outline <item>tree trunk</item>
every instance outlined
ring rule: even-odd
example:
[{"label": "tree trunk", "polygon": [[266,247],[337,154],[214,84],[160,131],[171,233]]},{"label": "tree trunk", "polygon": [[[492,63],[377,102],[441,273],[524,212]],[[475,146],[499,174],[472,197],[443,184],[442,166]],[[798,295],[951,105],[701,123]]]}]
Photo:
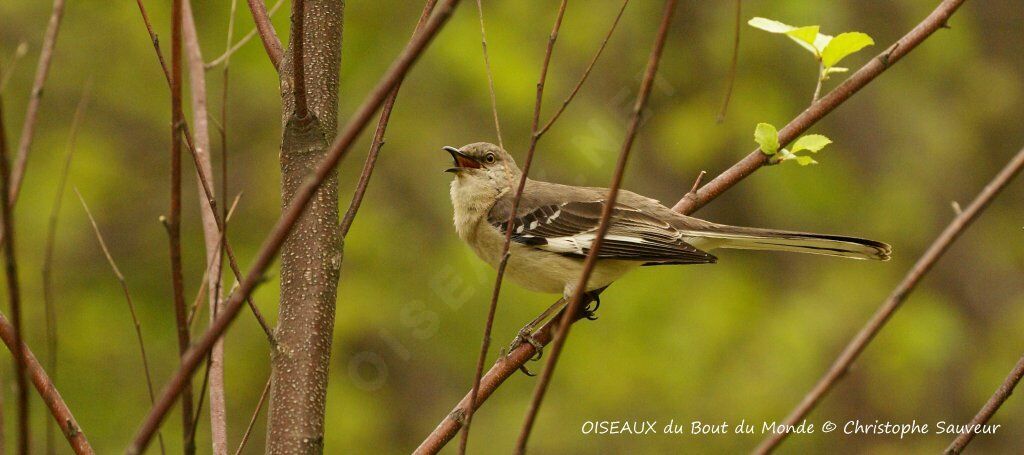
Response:
[{"label": "tree trunk", "polygon": [[[336,175],[331,175],[321,186],[282,247],[279,319],[276,335],[279,347],[272,354],[272,382],[267,444],[267,453],[280,454],[322,453],[326,394],[339,272],[342,260],[342,244],[338,221],[338,183]],[[294,29],[281,68],[281,83],[283,135],[280,158],[282,177],[282,204],[287,208],[297,189],[324,157],[337,128],[338,84],[342,38],[344,2],[340,0],[304,0],[303,28],[305,89],[309,113],[304,119],[296,115],[293,72]]]}]

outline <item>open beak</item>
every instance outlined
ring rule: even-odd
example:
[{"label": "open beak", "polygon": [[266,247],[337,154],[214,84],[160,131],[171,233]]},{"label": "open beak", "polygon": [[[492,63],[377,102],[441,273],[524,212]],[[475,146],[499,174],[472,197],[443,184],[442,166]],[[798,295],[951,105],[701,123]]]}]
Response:
[{"label": "open beak", "polygon": [[454,161],[454,167],[446,169],[445,172],[457,173],[464,169],[474,169],[481,168],[481,164],[476,160],[470,156],[465,154],[456,148],[449,146],[444,146],[443,150],[447,151],[452,157]]}]

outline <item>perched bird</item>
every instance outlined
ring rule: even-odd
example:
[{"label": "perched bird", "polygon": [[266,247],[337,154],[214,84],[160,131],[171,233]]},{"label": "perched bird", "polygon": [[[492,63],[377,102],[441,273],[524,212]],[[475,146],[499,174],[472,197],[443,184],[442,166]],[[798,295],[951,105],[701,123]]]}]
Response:
[{"label": "perched bird", "polygon": [[[522,173],[508,153],[494,144],[477,142],[459,148],[443,147],[454,159],[454,166],[445,171],[455,174],[450,191],[454,212],[454,224],[460,238],[469,244],[478,256],[493,267],[499,266],[507,228],[513,230],[506,276],[514,282],[533,291],[563,294],[563,303],[571,296],[581,276],[584,260],[594,241],[608,193],[604,188],[570,186],[528,179],[511,226],[507,225],[514,197]],[[731,226],[713,223],[674,212],[657,201],[625,190],[620,190],[610,220],[609,228],[598,254],[598,261],[586,286],[586,293],[602,289],[634,268],[644,265],[691,264],[715,263],[718,259],[707,252],[719,248],[788,251],[861,259],[889,260],[891,248],[885,243],[853,237]],[[557,309],[557,305],[548,310],[540,319]]]}]

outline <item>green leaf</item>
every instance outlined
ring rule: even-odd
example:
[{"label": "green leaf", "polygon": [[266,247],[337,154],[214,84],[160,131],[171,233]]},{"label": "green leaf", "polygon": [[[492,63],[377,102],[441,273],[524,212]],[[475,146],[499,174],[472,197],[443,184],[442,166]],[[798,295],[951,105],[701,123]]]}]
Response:
[{"label": "green leaf", "polygon": [[822,62],[825,67],[832,67],[845,57],[875,43],[870,36],[864,33],[858,32],[846,32],[839,35],[832,39],[823,49],[821,54],[822,58]]},{"label": "green leaf", "polygon": [[784,33],[799,44],[818,56],[821,50],[815,46],[815,42],[819,34],[819,26],[815,25],[796,28]]},{"label": "green leaf", "polygon": [[807,135],[801,137],[794,142],[792,146],[792,152],[796,153],[803,150],[808,150],[816,153],[832,142],[830,139],[823,135],[817,134],[813,134]]},{"label": "green leaf", "polygon": [[799,165],[802,166],[806,166],[812,164],[819,164],[814,159],[809,156],[795,156],[794,158]]},{"label": "green leaf", "polygon": [[795,27],[776,21],[760,17],[754,17],[748,21],[748,25],[772,33],[786,33],[795,29]]},{"label": "green leaf", "polygon": [[773,125],[765,123],[758,123],[755,129],[754,136],[755,141],[759,144],[761,151],[767,155],[773,155],[778,151],[779,147],[778,134],[777,130]]}]

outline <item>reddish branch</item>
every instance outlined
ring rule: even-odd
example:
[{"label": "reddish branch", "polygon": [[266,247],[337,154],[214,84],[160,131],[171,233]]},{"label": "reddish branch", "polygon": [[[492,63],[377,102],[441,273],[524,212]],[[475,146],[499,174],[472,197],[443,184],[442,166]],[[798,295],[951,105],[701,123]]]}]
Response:
[{"label": "reddish branch", "polygon": [[[545,82],[553,50],[564,15],[568,0],[562,0],[556,14],[556,19],[549,37],[542,62],[540,75],[538,79],[531,131],[531,139],[506,225],[511,226],[516,215],[527,178],[532,164],[537,142],[540,136],[538,132]],[[498,267],[476,367],[471,394],[470,405],[467,409],[464,428],[460,441],[459,454],[465,453],[475,407],[476,396],[478,392],[485,362],[491,341],[491,335],[504,274],[510,257],[509,250],[511,244],[512,230],[507,228],[502,249],[502,259]]]},{"label": "reddish branch", "polygon": [[489,58],[484,19],[482,0],[476,0],[480,27],[483,58],[488,81],[488,85],[492,114],[499,146],[504,149],[499,119],[497,109],[497,104],[494,86],[494,80]]},{"label": "reddish branch", "polygon": [[603,52],[619,22],[630,0],[624,0],[623,3],[598,49],[581,76],[569,94],[549,120],[543,127],[538,130],[534,129],[533,137],[537,140],[544,135],[561,115],[577,94],[589,76],[599,58]]},{"label": "reddish branch", "polygon": [[[2,238],[8,299],[13,322],[11,333],[16,377],[18,448],[18,454],[27,454],[30,447],[28,388],[25,372],[25,365],[21,360],[24,356],[22,338],[20,287],[18,277],[16,257],[14,249],[14,236],[13,205],[0,202],[0,226],[5,234]],[[2,102],[0,102],[0,182],[5,193],[10,187],[10,169],[8,159],[7,141],[2,110]]]},{"label": "reddish branch", "polygon": [[[960,7],[964,0],[944,0],[926,18],[900,39],[862,67],[836,88],[810,106],[779,131],[779,142],[783,147],[793,140],[905,56],[937,30],[943,27],[951,15]],[[694,212],[756,170],[768,162],[768,156],[756,149],[740,161],[692,194],[688,194],[673,207],[675,211],[688,214]]]},{"label": "reddish branch", "polygon": [[1012,393],[1014,389],[1024,376],[1024,357],[1021,357],[1004,381],[979,411],[971,421],[966,430],[956,437],[952,443],[945,450],[944,454],[951,455],[961,453],[976,435],[976,429],[987,423],[994,414],[1009,397]]},{"label": "reddish branch", "polygon": [[23,126],[16,157],[10,178],[12,183],[8,189],[8,203],[13,205],[18,198],[27,162],[28,155],[34,136],[44,86],[47,79],[58,34],[64,10],[65,0],[54,0],[52,12],[46,30]]},{"label": "reddish branch", "polygon": [[[166,80],[170,88],[171,84],[171,75],[159,45],[159,42],[150,22],[145,8],[141,0],[137,0],[138,6]],[[216,209],[217,205],[212,192],[212,186],[206,181],[204,173],[196,171],[205,197],[212,208],[219,230],[224,231],[223,219]],[[181,124],[182,134],[197,170],[201,168],[200,160],[187,121],[182,117]],[[246,300],[254,316],[266,335],[272,347],[277,345],[272,331],[252,299],[249,296]],[[242,275],[229,242],[225,239],[222,243],[228,258],[228,263],[236,279],[241,281]]]},{"label": "reddish branch", "polygon": [[[250,32],[245,35],[239,40],[233,44],[230,43],[231,37],[229,34],[229,44],[225,52],[210,62],[204,65],[206,69],[210,69],[216,66],[229,61],[232,54],[250,41],[257,34],[258,30],[257,28],[253,28]],[[284,0],[278,0],[270,9],[268,13],[269,16],[273,16],[279,8],[284,2]],[[233,22],[234,16],[232,13],[229,23]]]},{"label": "reddish branch", "polygon": [[[183,122],[183,116],[181,96],[182,70],[182,47],[181,43],[182,21],[182,0],[172,0],[171,61],[171,112],[172,116],[170,160],[170,205],[166,223],[169,240],[174,311],[176,324],[179,352],[182,357],[188,352],[190,344],[183,280],[180,235],[181,187],[181,126]],[[190,382],[185,386],[181,395],[184,442],[184,450],[186,454],[194,453],[194,445],[190,443],[189,437],[192,432],[192,413],[193,405],[192,387]]]},{"label": "reddish branch", "polygon": [[734,31],[733,30],[734,37],[731,61],[727,77],[727,87],[722,106],[717,117],[717,122],[720,123],[724,121],[730,101],[737,73],[741,25],[742,21],[741,15],[741,0],[735,0]]},{"label": "reddish branch", "polygon": [[[943,25],[964,0],[945,0],[927,17],[906,35],[857,71],[846,81],[787,124],[780,132],[780,142],[787,144],[837,107],[903,57]],[[734,165],[697,191],[688,191],[672,209],[683,214],[691,214],[764,165],[760,151],[756,151]],[[525,342],[498,362],[483,376],[477,408],[509,377],[528,361],[534,354],[534,347]],[[461,427],[470,397],[469,392],[421,444],[415,453],[436,453],[456,434]],[[550,341],[549,331],[556,322],[552,320],[534,335],[543,347]]]},{"label": "reddish branch", "polygon": [[0,313],[0,336],[11,352],[21,352],[20,360],[16,363],[25,368],[29,374],[32,382],[50,412],[61,428],[62,433],[70,444],[73,451],[77,454],[90,454],[94,453],[79,425],[56,388],[41,365],[31,351],[24,343],[18,345],[12,324]]},{"label": "reddish branch", "polygon": [[282,44],[275,31],[264,4],[263,0],[247,0],[248,5],[254,20],[256,27],[264,46],[270,60],[275,69],[280,70],[280,63],[284,55]]},{"label": "reddish branch", "polygon": [[163,391],[160,398],[143,423],[128,449],[128,454],[137,454],[143,451],[178,396],[214,343],[220,338],[237,315],[244,301],[253,291],[276,256],[284,240],[319,186],[341,160],[375,113],[398,82],[409,70],[449,18],[459,0],[444,0],[422,31],[409,43],[356,111],[331,146],[327,155],[317,168],[315,174],[300,187],[286,210],[281,216],[259,250],[252,266],[229,300],[225,303],[222,314],[195,343]]},{"label": "reddish branch", "polygon": [[[899,308],[920,281],[932,268],[952,244],[1024,167],[1024,149],[1021,149],[1010,161],[983,189],[967,208],[955,217],[952,221],[933,242],[871,318],[847,345],[829,370],[784,421],[783,427],[795,425],[808,414],[848,371],[853,363]],[[769,453],[787,436],[788,432],[774,434],[764,440],[757,449],[757,453]]]},{"label": "reddish branch", "polygon": [[[391,113],[404,77],[403,76],[384,102],[368,155],[366,159],[350,204],[340,224],[340,237],[345,238],[360,207],[366,191],[378,157],[384,143],[384,136],[390,119]],[[434,8],[437,0],[427,0],[414,30],[413,39],[422,29]]]},{"label": "reddish branch", "polygon": [[676,0],[668,0],[665,4],[662,20],[651,52],[643,80],[633,108],[632,117],[621,149],[616,167],[592,246],[584,262],[583,271],[566,308],[562,315],[558,331],[544,369],[537,383],[517,444],[517,453],[525,453],[533,425],[570,331],[573,316],[580,313],[583,296],[587,290],[587,285],[594,268],[610,224],[611,213],[614,209],[632,146],[639,129],[643,110],[646,105],[660,61],[676,4]]}]

